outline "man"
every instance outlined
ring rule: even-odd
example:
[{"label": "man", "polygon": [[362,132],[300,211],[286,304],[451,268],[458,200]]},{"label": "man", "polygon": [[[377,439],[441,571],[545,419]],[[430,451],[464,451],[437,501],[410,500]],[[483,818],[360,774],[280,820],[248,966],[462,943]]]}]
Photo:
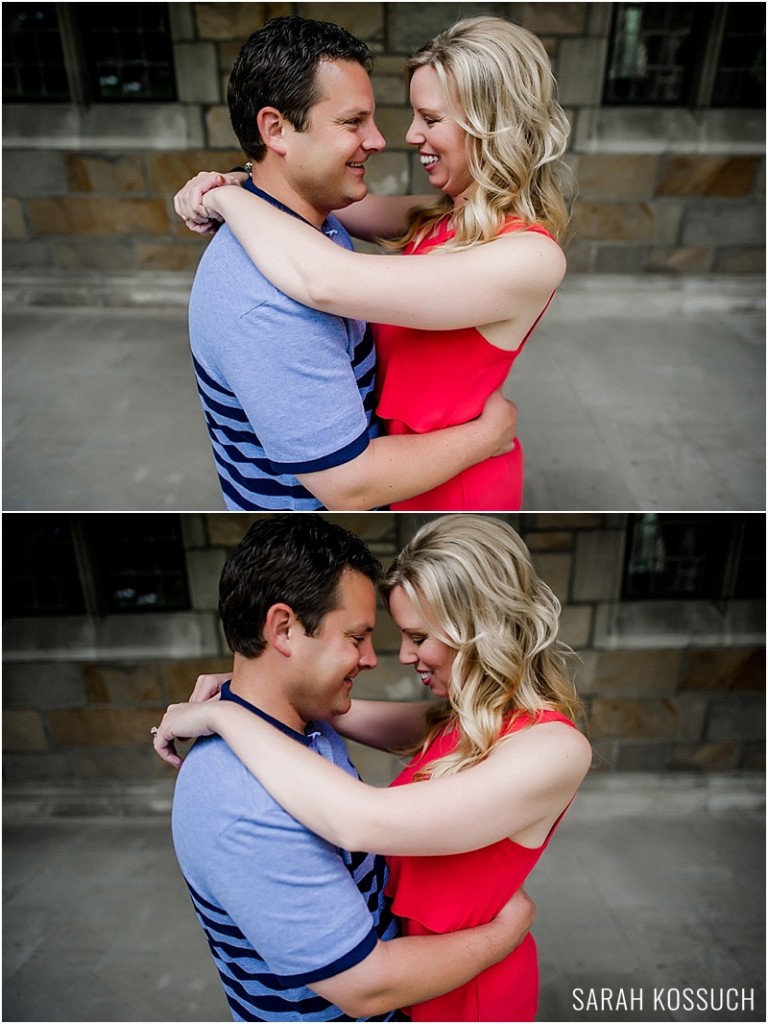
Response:
[{"label": "man", "polygon": [[[477,462],[509,450],[514,438],[515,408],[498,394],[492,395],[478,420],[423,436],[381,437],[373,415],[376,354],[365,323],[315,311],[288,298],[262,276],[225,225],[216,233],[200,263],[190,299],[190,334],[198,385],[225,502],[229,509],[370,509],[429,490]],[[234,65],[227,98],[233,127],[253,167],[246,188],[314,226],[348,249],[351,239],[331,211],[353,204],[366,196],[365,162],[386,145],[374,122],[374,101],[369,75],[371,57],[366,45],[337,25],[288,17],[274,19],[248,39]]]},{"label": "man", "polygon": [[[173,836],[178,860],[215,960],[235,1020],[284,1020],[403,1019],[394,1009],[452,989],[507,955],[532,923],[531,905],[521,893],[496,920],[475,929],[432,937],[401,937],[384,893],[387,875],[383,857],[340,850],[305,829],[273,800],[217,735],[196,741],[178,777],[173,805]],[[356,674],[377,664],[372,642],[380,565],[357,537],[315,515],[267,517],[253,525],[226,563],[221,577],[219,610],[225,634],[234,654],[234,671],[220,698],[235,701],[324,757],[355,774],[342,740],[328,723],[350,709],[350,692]]]}]

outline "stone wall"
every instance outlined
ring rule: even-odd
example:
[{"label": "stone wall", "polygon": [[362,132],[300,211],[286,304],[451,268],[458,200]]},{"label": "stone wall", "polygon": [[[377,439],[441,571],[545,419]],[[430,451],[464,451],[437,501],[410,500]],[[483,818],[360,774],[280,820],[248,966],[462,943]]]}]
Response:
[{"label": "stone wall", "polygon": [[601,96],[612,4],[604,3],[176,3],[170,5],[179,100],[173,104],[99,104],[89,107],[16,104],[3,106],[5,272],[191,273],[205,242],[187,232],[173,214],[171,196],[189,175],[202,168],[227,168],[243,160],[230,127],[224,99],[227,76],[242,41],[269,17],[289,13],[336,21],[366,40],[377,55],[374,78],[379,124],[390,145],[368,165],[370,187],[389,194],[425,190],[424,174],[403,140],[410,117],[401,69],[403,56],[464,13],[491,13],[515,19],[543,38],[558,77],[561,100],[573,125],[570,160],[581,187],[568,255],[571,272],[702,274],[707,273],[761,273],[764,269],[764,110],[601,107]]},{"label": "stone wall", "polygon": [[[740,601],[725,609],[702,602],[624,602],[619,600],[627,517],[615,514],[505,515],[525,536],[537,568],[563,602],[561,637],[580,654],[575,669],[577,687],[587,706],[599,773],[664,771],[693,772],[756,772],[764,768],[764,603]],[[230,661],[216,617],[217,581],[227,551],[237,544],[254,515],[220,514],[183,516],[192,611],[89,618],[7,620],[4,645],[4,772],[7,786],[112,783],[151,784],[174,774],[151,753],[149,731],[167,703],[186,699],[199,672],[228,669]],[[423,699],[423,690],[414,672],[397,662],[398,635],[383,611],[374,637],[381,665],[358,679],[356,694],[368,698]],[[327,515],[360,534],[386,564],[426,515],[384,513]],[[353,755],[367,779],[383,784],[393,775],[396,759],[354,748]]]}]

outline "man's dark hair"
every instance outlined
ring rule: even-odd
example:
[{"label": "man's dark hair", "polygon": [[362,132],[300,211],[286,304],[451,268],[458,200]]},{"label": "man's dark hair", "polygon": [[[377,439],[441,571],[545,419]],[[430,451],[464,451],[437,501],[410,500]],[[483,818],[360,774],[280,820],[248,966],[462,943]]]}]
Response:
[{"label": "man's dark hair", "polygon": [[275,107],[301,133],[308,125],[310,107],[320,99],[314,76],[320,61],[343,60],[357,62],[370,72],[373,60],[368,46],[344,29],[332,23],[304,19],[297,16],[273,18],[261,29],[251,35],[242,48],[233,68],[228,87],[228,102],[232,126],[243,150],[256,163],[264,157],[266,149],[256,123],[257,113],[265,106]]},{"label": "man's dark hair", "polygon": [[219,612],[226,638],[231,650],[249,658],[257,658],[265,650],[264,627],[268,608],[277,603],[284,603],[292,609],[309,636],[316,635],[324,616],[338,607],[340,581],[344,570],[352,570],[366,576],[377,586],[382,574],[382,565],[356,535],[314,514],[291,513],[259,521],[252,525],[241,542],[226,561],[219,584]]}]

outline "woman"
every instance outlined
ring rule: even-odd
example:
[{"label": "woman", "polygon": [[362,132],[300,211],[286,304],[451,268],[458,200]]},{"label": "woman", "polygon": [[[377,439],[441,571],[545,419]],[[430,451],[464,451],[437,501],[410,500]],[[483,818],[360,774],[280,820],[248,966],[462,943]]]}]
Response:
[{"label": "woman", "polygon": [[[260,270],[284,292],[310,307],[373,322],[378,361],[378,413],[388,433],[424,433],[476,418],[489,394],[501,387],[565,274],[565,259],[557,240],[563,238],[569,217],[563,193],[565,170],[561,163],[568,133],[567,119],[555,98],[555,86],[545,48],[530,32],[501,18],[477,17],[458,22],[410,58],[406,64],[414,116],[405,140],[418,148],[421,164],[443,198],[406,213],[403,197],[370,196],[337,215],[351,233],[366,238],[384,226],[392,247],[423,258],[416,261],[344,251],[308,226],[235,187],[203,189],[224,179],[212,174],[193,179],[177,197],[176,209],[192,228],[224,218]],[[519,441],[510,453],[482,462],[427,493],[392,505],[393,510],[513,510],[522,507],[523,453]]]},{"label": "woman", "polygon": [[[526,880],[590,766],[590,745],[574,724],[581,709],[557,637],[559,604],[549,588],[535,575],[522,541],[508,525],[487,516],[444,516],[423,526],[391,566],[381,590],[402,635],[400,661],[413,666],[439,703],[398,704],[358,701],[338,723],[339,732],[356,741],[384,748],[413,745],[419,752],[388,790],[376,789],[350,777],[235,704],[215,701],[172,706],[162,721],[155,745],[160,755],[177,766],[181,763],[172,746],[175,738],[219,733],[254,775],[292,815],[323,838],[345,849],[386,853],[390,870],[389,892],[407,935],[444,933],[488,921]],[[451,993],[407,1009],[414,1020],[534,1020],[538,988],[535,945],[530,935],[507,958]]]}]

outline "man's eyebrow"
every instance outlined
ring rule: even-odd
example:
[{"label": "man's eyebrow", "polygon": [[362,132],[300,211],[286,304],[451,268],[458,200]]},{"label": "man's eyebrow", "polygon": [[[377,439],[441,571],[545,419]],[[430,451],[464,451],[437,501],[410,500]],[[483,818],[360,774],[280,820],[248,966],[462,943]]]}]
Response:
[{"label": "man's eyebrow", "polygon": [[340,112],[335,116],[340,120],[345,120],[350,118],[371,116],[372,112],[371,108],[362,108],[358,109],[352,109]]}]

